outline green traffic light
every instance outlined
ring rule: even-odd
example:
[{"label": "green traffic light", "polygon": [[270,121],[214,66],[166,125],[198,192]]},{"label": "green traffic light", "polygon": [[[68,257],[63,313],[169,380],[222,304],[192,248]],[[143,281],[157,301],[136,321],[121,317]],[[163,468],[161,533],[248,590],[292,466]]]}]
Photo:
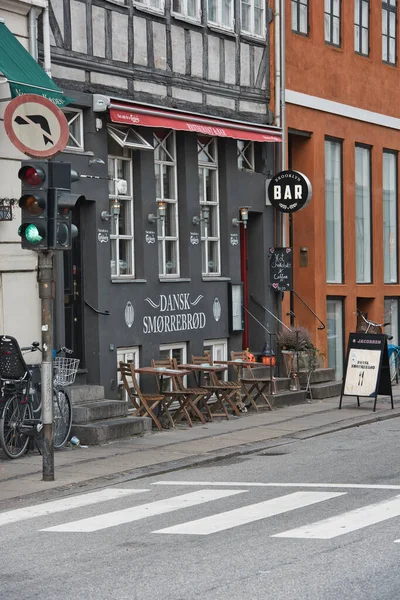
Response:
[{"label": "green traffic light", "polygon": [[22,237],[24,237],[26,241],[34,245],[40,244],[43,239],[43,237],[36,226],[33,224],[29,224],[26,226],[20,226],[18,230],[18,234]]}]

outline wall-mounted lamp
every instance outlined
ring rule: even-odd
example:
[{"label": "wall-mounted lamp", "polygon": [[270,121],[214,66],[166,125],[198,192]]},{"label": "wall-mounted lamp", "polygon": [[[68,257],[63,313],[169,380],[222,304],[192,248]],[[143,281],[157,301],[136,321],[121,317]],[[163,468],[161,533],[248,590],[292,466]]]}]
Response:
[{"label": "wall-mounted lamp", "polygon": [[166,202],[162,200],[158,200],[157,203],[158,210],[157,211],[158,215],[150,214],[148,216],[148,220],[150,223],[154,223],[159,219],[160,219],[162,223],[165,219],[166,215]]},{"label": "wall-mounted lamp", "polygon": [[115,199],[111,202],[110,207],[110,212],[104,211],[101,212],[101,218],[103,221],[107,221],[113,219],[117,219],[117,218],[120,214],[120,204],[118,200],[119,199]]},{"label": "wall-mounted lamp", "polygon": [[239,209],[240,211],[240,219],[234,218],[232,220],[232,225],[235,226],[239,226],[239,224],[243,224],[244,228],[247,228],[248,216],[250,206],[244,206]]},{"label": "wall-mounted lamp", "polygon": [[202,205],[201,208],[201,215],[199,216],[195,216],[191,219],[194,225],[198,225],[201,223],[199,222],[204,222],[204,225],[207,226],[209,219],[210,211],[210,207],[206,205]]}]

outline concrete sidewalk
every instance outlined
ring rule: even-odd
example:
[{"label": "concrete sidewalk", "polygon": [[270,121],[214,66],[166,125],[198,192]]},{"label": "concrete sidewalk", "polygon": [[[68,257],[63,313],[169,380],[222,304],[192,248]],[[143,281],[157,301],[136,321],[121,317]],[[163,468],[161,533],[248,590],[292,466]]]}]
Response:
[{"label": "concrete sidewalk", "polygon": [[400,385],[393,389],[395,409],[390,409],[390,398],[379,396],[376,413],[372,413],[373,401],[361,399],[361,407],[357,407],[355,398],[343,398],[343,410],[338,410],[339,398],[332,398],[258,413],[251,412],[227,420],[219,419],[205,425],[197,424],[191,428],[184,426],[163,432],[155,432],[144,436],[88,448],[70,446],[55,452],[55,482],[42,482],[42,457],[35,451],[21,458],[9,461],[0,451],[0,508],[10,505],[9,499],[21,500],[31,495],[50,496],[55,490],[64,491],[88,485],[101,485],[104,479],[137,479],[215,460],[255,452],[263,449],[344,429],[400,416]]}]

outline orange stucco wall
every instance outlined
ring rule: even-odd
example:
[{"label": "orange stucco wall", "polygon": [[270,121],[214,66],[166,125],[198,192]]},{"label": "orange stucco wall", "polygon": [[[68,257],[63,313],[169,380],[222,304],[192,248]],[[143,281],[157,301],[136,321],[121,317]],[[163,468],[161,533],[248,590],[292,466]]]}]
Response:
[{"label": "orange stucco wall", "polygon": [[[306,174],[313,185],[313,197],[308,206],[293,216],[294,288],[321,318],[326,323],[326,296],[336,296],[344,299],[345,315],[345,341],[349,332],[355,330],[357,299],[371,319],[383,322],[384,296],[400,296],[400,285],[384,285],[383,275],[382,149],[400,151],[400,131],[288,103],[286,107],[287,127],[312,133],[310,138],[294,135],[290,136],[289,148],[291,167]],[[399,118],[400,114],[400,68],[383,64],[381,57],[381,2],[371,2],[370,25],[370,57],[364,57],[354,53],[354,2],[342,0],[342,43],[339,49],[324,43],[324,0],[310,1],[310,30],[308,38],[291,32],[291,1],[286,0],[286,89]],[[324,144],[326,135],[343,141],[343,241],[344,283],[327,285],[326,280],[325,223],[325,185]],[[373,284],[356,284],[355,245],[355,147],[357,143],[370,145],[372,154],[372,196]],[[295,301],[295,311],[298,323],[309,326],[319,347],[326,352],[326,331],[317,331],[315,318]],[[308,248],[308,266],[300,266],[300,248]]]}]

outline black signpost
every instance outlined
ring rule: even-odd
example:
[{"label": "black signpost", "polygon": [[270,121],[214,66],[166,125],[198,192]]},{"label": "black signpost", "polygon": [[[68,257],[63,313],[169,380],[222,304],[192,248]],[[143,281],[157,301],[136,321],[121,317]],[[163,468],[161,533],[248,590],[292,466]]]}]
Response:
[{"label": "black signpost", "polygon": [[373,410],[375,413],[378,395],[390,396],[392,409],[394,408],[390,373],[387,337],[382,334],[350,333],[349,337],[344,377],[339,405],[339,409],[341,409],[343,396],[357,396],[357,405],[360,406],[360,397],[375,398]]},{"label": "black signpost", "polygon": [[269,248],[270,268],[270,284],[273,290],[279,292],[290,291],[292,288],[292,283],[293,279],[292,274],[292,248]]}]

